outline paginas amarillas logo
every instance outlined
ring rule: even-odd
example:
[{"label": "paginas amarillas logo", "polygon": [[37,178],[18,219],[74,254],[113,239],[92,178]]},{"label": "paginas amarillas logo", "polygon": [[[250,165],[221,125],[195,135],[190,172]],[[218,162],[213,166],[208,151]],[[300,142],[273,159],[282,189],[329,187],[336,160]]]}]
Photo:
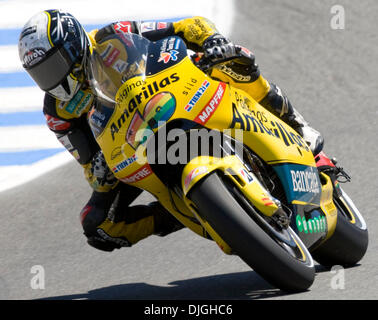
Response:
[{"label": "paginas amarillas logo", "polygon": [[149,100],[144,109],[143,115],[137,110],[134,115],[127,130],[126,139],[130,146],[132,146],[135,150],[140,144],[144,144],[149,136],[152,134],[152,130],[158,127],[158,125],[167,121],[173,114],[175,110],[176,105],[176,101],[174,97],[171,93],[167,92],[161,92]]}]

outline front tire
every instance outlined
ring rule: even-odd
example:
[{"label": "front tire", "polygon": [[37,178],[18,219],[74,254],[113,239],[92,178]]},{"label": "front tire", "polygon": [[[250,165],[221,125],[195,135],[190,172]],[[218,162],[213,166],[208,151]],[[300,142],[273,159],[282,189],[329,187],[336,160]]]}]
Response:
[{"label": "front tire", "polygon": [[241,205],[226,186],[217,173],[212,173],[195,186],[188,195],[195,205],[199,215],[209,223],[218,234],[232,249],[240,258],[265,279],[273,285],[285,291],[303,291],[309,288],[314,280],[315,272],[312,258],[304,245],[291,228],[284,230],[282,238],[289,239],[283,243],[279,239],[274,237],[274,233],[270,233],[258,222],[260,218],[256,220],[245,209],[245,205]]},{"label": "front tire", "polygon": [[368,245],[368,231],[364,219],[347,194],[341,189],[341,196],[334,195],[334,202],[337,208],[337,221],[335,230],[332,236],[323,244],[312,252],[314,259],[324,266],[329,267],[336,265],[340,265],[344,267],[349,267],[358,263],[366,253]]}]

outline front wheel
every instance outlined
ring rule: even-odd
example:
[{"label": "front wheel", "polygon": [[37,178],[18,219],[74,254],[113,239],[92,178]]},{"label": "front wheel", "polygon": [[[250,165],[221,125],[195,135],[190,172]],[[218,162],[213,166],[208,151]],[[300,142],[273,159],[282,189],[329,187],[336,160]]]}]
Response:
[{"label": "front wheel", "polygon": [[270,226],[252,205],[246,206],[247,200],[241,201],[240,195],[235,195],[217,173],[212,173],[196,185],[191,191],[189,196],[195,205],[199,215],[210,224],[218,234],[232,249],[240,258],[265,279],[273,285],[285,291],[302,291],[308,289],[313,283],[315,274],[314,265],[311,255],[294,231],[290,228],[280,230]]},{"label": "front wheel", "polygon": [[316,261],[327,267],[331,267],[334,265],[340,265],[346,267],[355,265],[361,260],[367,251],[368,243],[368,232],[365,221],[353,202],[345,192],[340,187],[340,195],[335,195],[334,200],[337,210],[337,219],[335,231],[331,237],[323,244],[312,252],[312,255]]}]

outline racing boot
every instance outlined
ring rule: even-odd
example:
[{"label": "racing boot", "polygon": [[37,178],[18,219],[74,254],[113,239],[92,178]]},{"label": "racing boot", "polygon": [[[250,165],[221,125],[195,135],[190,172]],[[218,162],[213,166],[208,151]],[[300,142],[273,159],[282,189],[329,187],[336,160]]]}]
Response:
[{"label": "racing boot", "polygon": [[301,135],[304,140],[308,145],[313,154],[316,155],[323,149],[324,139],[319,132],[310,126],[309,124],[298,111],[294,108],[292,106],[286,95],[282,92],[280,88],[274,84],[270,83],[270,89],[268,93],[259,103],[270,111],[272,112],[289,125]]},{"label": "racing boot", "polygon": [[321,152],[323,148],[324,143],[324,139],[320,133],[309,125],[309,124],[297,110],[293,107],[293,113],[286,116],[287,120],[284,122],[286,122],[301,135],[304,140],[308,145],[310,149],[315,156]]}]

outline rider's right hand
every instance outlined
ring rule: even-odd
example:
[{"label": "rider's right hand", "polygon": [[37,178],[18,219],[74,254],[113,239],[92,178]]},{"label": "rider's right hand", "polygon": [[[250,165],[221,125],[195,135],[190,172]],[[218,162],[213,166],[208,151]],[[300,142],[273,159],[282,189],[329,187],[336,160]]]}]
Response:
[{"label": "rider's right hand", "polygon": [[240,51],[240,47],[235,45],[220,34],[216,34],[206,39],[203,45],[203,49],[205,58],[213,63],[224,61],[231,58],[237,56]]},{"label": "rider's right hand", "polygon": [[255,57],[253,53],[247,49],[239,45],[236,45],[220,34],[216,34],[206,39],[203,45],[203,52],[204,50],[202,61],[199,63],[208,68],[213,66],[216,64],[232,60],[234,63],[246,66],[253,69],[257,69],[257,65],[255,63]]}]

